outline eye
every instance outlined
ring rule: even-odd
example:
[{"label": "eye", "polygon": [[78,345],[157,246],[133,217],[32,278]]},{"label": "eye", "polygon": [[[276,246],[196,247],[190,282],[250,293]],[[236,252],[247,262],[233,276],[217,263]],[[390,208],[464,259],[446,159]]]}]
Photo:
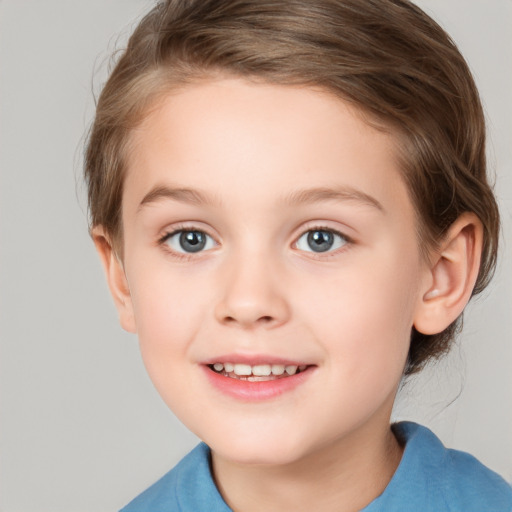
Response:
[{"label": "eye", "polygon": [[202,231],[196,230],[178,230],[165,236],[162,240],[162,242],[168,245],[173,250],[180,253],[195,253],[213,248],[216,244],[214,240],[208,235]]},{"label": "eye", "polygon": [[303,251],[320,253],[339,249],[348,243],[348,239],[343,235],[333,230],[325,229],[312,229],[303,234],[296,242],[296,246],[298,249]]}]

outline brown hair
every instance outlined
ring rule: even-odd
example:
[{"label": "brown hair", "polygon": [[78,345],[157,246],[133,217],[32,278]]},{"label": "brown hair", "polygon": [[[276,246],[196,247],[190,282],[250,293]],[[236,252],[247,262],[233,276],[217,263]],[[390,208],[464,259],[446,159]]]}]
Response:
[{"label": "brown hair", "polygon": [[[239,76],[270,83],[321,87],[356,105],[372,120],[396,133],[403,175],[417,213],[418,237],[423,247],[435,247],[461,212],[474,212],[484,226],[484,242],[481,266],[474,293],[480,292],[488,283],[495,267],[499,234],[499,213],[486,173],[484,116],[476,87],[466,62],[444,30],[415,5],[405,0],[168,0],[159,2],[140,22],[101,93],[86,149],[85,166],[91,226],[102,225],[119,253],[122,246],[121,206],[125,165],[131,131],[139,124],[160,95],[191,82],[218,75]],[[460,323],[460,318],[439,335],[424,335],[413,329],[406,375],[419,371],[429,359],[439,357],[447,351]]]}]

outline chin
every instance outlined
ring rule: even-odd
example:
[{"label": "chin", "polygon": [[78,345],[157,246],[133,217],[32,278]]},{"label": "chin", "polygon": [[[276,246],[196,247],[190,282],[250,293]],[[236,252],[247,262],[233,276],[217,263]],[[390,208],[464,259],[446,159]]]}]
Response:
[{"label": "chin", "polygon": [[216,454],[225,459],[237,464],[246,465],[254,465],[271,466],[286,465],[297,461],[304,453],[304,443],[299,443],[289,435],[280,436],[274,435],[265,435],[265,433],[260,433],[256,434],[252,433],[244,436],[236,435],[225,435],[221,439],[217,438],[205,439],[205,441]]}]

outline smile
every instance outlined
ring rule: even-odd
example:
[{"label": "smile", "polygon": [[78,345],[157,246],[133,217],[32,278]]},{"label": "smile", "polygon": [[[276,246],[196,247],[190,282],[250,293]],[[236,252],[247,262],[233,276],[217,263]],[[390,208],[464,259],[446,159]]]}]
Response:
[{"label": "smile", "polygon": [[216,363],[209,366],[213,371],[226,377],[241,380],[245,380],[251,382],[261,382],[285,378],[295,375],[306,370],[308,365],[261,364],[251,365],[240,363]]},{"label": "smile", "polygon": [[210,384],[223,395],[245,402],[257,402],[275,399],[283,394],[292,392],[297,388],[304,385],[318,369],[317,365],[292,364],[291,362],[276,361],[266,363],[258,361],[253,361],[257,364],[252,364],[248,361],[235,363],[227,362],[211,362],[201,365]]}]

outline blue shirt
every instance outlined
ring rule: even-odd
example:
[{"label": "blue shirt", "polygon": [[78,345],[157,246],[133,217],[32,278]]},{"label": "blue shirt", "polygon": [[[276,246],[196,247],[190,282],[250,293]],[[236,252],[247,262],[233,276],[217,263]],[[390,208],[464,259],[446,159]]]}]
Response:
[{"label": "blue shirt", "polygon": [[[392,479],[382,494],[364,508],[363,512],[512,512],[512,488],[498,475],[484,466],[472,456],[464,452],[445,448],[437,437],[428,429],[412,422],[401,422],[392,427],[398,438],[406,443],[402,459]],[[230,512],[231,510],[223,500],[213,481],[210,470],[210,449],[202,442],[193,450],[173,469],[119,512]]]}]

